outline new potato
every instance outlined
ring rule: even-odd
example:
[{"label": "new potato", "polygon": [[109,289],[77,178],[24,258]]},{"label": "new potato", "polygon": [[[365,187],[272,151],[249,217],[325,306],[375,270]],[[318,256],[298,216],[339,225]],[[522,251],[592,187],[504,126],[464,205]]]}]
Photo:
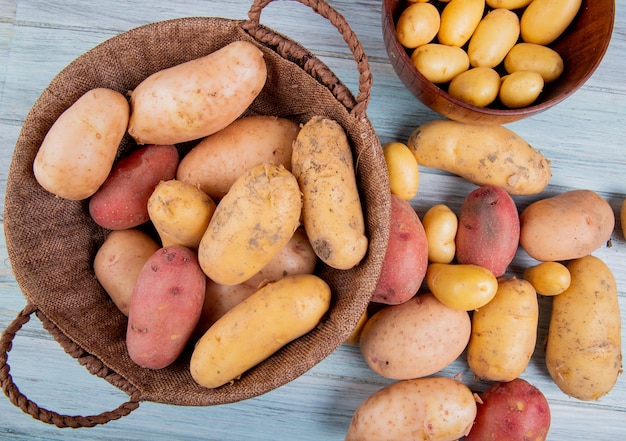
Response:
[{"label": "new potato", "polygon": [[622,370],[621,333],[621,320],[616,282],[611,270],[600,258],[589,255],[572,261],[566,264],[571,276],[570,287],[553,298],[552,311],[550,319],[546,350],[546,364],[549,372],[558,387],[566,394],[577,399],[587,401],[597,400],[610,392]]},{"label": "new potato", "polygon": [[176,179],[197,186],[214,200],[219,201],[228,191],[237,178],[259,163],[270,162],[283,165],[287,170],[291,169],[292,144],[299,130],[298,124],[287,119],[262,115],[257,115],[239,118],[221,130],[205,138],[190,150],[181,161],[176,174]]},{"label": "new potato", "polygon": [[465,311],[451,308],[443,304],[430,293],[420,294],[401,304],[386,307],[371,316],[362,330],[360,340],[360,349],[364,359],[370,368],[383,377],[399,380],[424,377],[436,373],[450,364],[459,357],[466,347],[470,337],[471,327],[469,314]]},{"label": "new potato", "polygon": [[453,78],[448,87],[448,93],[459,100],[478,107],[485,107],[492,103],[498,96],[501,82],[500,76],[493,68],[486,66],[480,66],[464,71]]},{"label": "new potato", "polygon": [[446,83],[450,81],[455,77],[468,69],[470,64],[467,53],[460,47],[446,45],[435,43],[429,43],[415,49],[411,55],[411,60],[413,64],[420,73],[430,81],[434,83]]},{"label": "new potato", "polygon": [[391,142],[383,145],[383,152],[388,170],[391,193],[396,195],[406,200],[411,200],[417,193],[419,186],[419,172],[418,165],[412,153],[405,144],[398,142]]},{"label": "new potato", "polygon": [[558,262],[549,261],[537,264],[526,269],[523,274],[523,278],[532,284],[538,294],[545,296],[552,296],[560,294],[568,288],[571,282],[571,276],[569,271],[566,266]]},{"label": "new potato", "polygon": [[208,55],[157,72],[144,79],[131,93],[130,104],[132,109],[128,129],[129,134],[140,144],[174,144],[203,138],[224,128],[240,116],[249,106],[266,84],[267,70],[262,51],[253,44],[245,41],[235,41]]},{"label": "new potato", "polygon": [[234,307],[210,327],[197,343],[192,354],[190,365],[191,376],[199,385],[209,388],[216,388],[235,380],[241,375],[273,354],[286,344],[311,331],[316,327],[330,306],[331,294],[329,286],[319,277],[310,274],[288,275],[276,282],[266,285]]},{"label": "new potato", "polygon": [[531,71],[515,71],[503,77],[501,81],[498,97],[503,105],[509,108],[518,108],[525,107],[535,102],[543,90],[544,82],[542,75],[540,73]]},{"label": "new potato", "polygon": [[492,10],[485,15],[477,26],[469,41],[467,50],[470,62],[473,67],[489,67],[494,68],[502,62],[509,51],[518,41],[520,33],[520,22],[516,13],[508,9],[501,8]]},{"label": "new potato", "polygon": [[354,413],[344,441],[384,441],[391,440],[414,441],[454,441],[460,439],[470,431],[477,412],[477,406],[472,391],[462,383],[454,379],[446,377],[431,377],[398,381],[377,391],[361,403]]},{"label": "new potato", "polygon": [[539,73],[546,84],[557,79],[562,73],[564,69],[564,63],[562,57],[554,50],[546,46],[537,44],[521,42],[513,47],[506,56],[504,60],[504,66],[507,72],[511,73],[519,71],[530,71]]},{"label": "new potato", "polygon": [[485,305],[473,313],[471,337],[467,349],[467,360],[470,368],[477,378],[492,381],[510,381],[520,376],[525,370],[535,349],[539,312],[536,292],[531,284],[524,279],[510,278],[503,278],[498,281],[498,287],[495,297]]},{"label": "new potato", "polygon": [[415,48],[431,42],[439,30],[440,24],[440,16],[438,11],[433,4],[424,2],[414,3],[403,10],[396,24],[396,31],[399,42],[406,48]]},{"label": "new potato", "polygon": [[216,203],[200,189],[194,185],[173,179],[162,181],[155,187],[147,202],[147,210],[151,221],[160,237],[163,246],[179,245],[196,250],[216,209]]},{"label": "new potato", "polygon": [[550,44],[561,35],[573,20],[581,6],[583,0],[533,0],[524,11],[520,19],[521,37],[525,42],[546,45]]},{"label": "new potato", "polygon": [[71,200],[82,200],[92,196],[105,181],[112,169],[121,140],[126,132],[129,120],[129,105],[125,96],[114,90],[103,88],[97,88],[88,91],[59,116],[47,133],[34,159],[33,170],[36,180],[44,189],[57,196]]},{"label": "new potato", "polygon": [[342,126],[334,120],[316,115],[303,125],[293,145],[292,162],[292,171],[298,182],[302,195],[302,221],[310,241],[318,257],[326,264],[337,269],[349,269],[359,264],[367,252],[369,241],[365,233],[364,215],[357,186],[353,157],[348,138]]},{"label": "new potato", "polygon": [[567,191],[532,203],[525,208],[520,215],[520,245],[530,256],[540,261],[562,261],[579,258],[590,254],[608,241],[613,231],[615,224],[615,216],[609,203],[597,193],[590,190],[580,189]]},{"label": "new potato", "polygon": [[486,126],[462,123],[449,120],[433,120],[418,127],[410,136],[407,145],[413,152],[419,165],[436,168],[456,174],[477,185],[493,185],[502,187],[512,195],[529,195],[541,192],[549,183],[551,176],[549,161],[538,151],[534,149],[512,130],[500,125]]},{"label": "new potato", "polygon": [[281,165],[265,163],[253,167],[238,179],[218,205],[200,242],[198,249],[199,262],[205,274],[217,283],[228,285],[234,285],[244,282],[264,267],[289,242],[300,222],[302,201],[299,187],[295,177]]},{"label": "new potato", "polygon": [[444,8],[441,14],[440,27],[437,37],[440,43],[445,45],[461,47],[465,45],[472,35],[483,17],[485,6],[485,0],[451,0]]},{"label": "new potato", "polygon": [[451,263],[455,257],[456,251],[456,247],[455,240],[458,228],[458,220],[457,216],[449,207],[444,204],[437,204],[430,208],[424,216],[422,222],[426,235],[428,247],[428,256],[429,262],[442,263]]},{"label": "new potato", "polygon": [[471,264],[443,263],[429,263],[426,275],[426,281],[429,289],[439,301],[451,308],[469,311],[480,308],[492,300],[496,294],[498,286],[498,280],[491,271],[483,267]]}]

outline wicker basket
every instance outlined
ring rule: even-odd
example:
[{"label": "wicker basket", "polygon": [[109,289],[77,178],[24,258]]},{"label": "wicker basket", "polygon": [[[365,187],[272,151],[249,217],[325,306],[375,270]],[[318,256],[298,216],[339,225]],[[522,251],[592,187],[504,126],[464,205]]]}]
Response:
[{"label": "wicker basket", "polygon": [[[8,179],[5,206],[5,227],[8,252],[16,278],[28,304],[1,335],[0,378],[4,392],[14,404],[37,419],[61,427],[89,427],[122,417],[138,407],[140,401],[199,406],[231,403],[263,394],[300,376],[326,357],[345,341],[366,308],[379,276],[389,234],[390,201],[387,172],[380,143],[366,115],[372,80],[367,59],[358,40],[342,16],[321,0],[298,0],[327,19],[338,29],[354,56],[359,74],[359,94],[355,97],[325,64],[296,42],[260,24],[261,11],[272,0],[254,0],[246,21],[218,18],[185,18],[154,23],[131,30],[104,42],[72,62],[55,77],[28,114],[15,148]],[[92,268],[94,255],[108,233],[89,218],[87,201],[70,201],[55,197],[41,188],[33,177],[32,164],[43,138],[58,116],[86,91],[95,87],[106,87],[126,93],[155,71],[206,55],[235,40],[250,40],[263,51],[268,67],[268,79],[265,87],[247,113],[282,116],[303,124],[314,115],[322,115],[336,120],[344,127],[352,145],[370,245],[367,255],[358,267],[344,272],[322,266],[318,274],[329,283],[333,292],[333,302],[327,318],[313,331],[293,342],[234,382],[216,389],[207,389],[195,384],[189,372],[189,349],[172,366],[159,370],[142,369],[130,360],[125,347],[126,317],[120,313],[96,280]],[[112,411],[92,416],[68,416],[40,408],[21,394],[9,374],[8,356],[15,333],[28,321],[34,312],[46,328],[69,354],[93,374],[101,377],[129,395],[129,401]],[[120,145],[120,156],[134,145],[127,136]],[[189,146],[180,145],[182,155]]]}]

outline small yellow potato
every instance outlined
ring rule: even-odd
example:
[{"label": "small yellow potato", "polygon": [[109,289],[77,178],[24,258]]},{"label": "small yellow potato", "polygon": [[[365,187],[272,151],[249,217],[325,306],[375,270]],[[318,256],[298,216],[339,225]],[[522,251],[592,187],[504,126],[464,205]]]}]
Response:
[{"label": "small yellow potato", "polygon": [[158,243],[145,233],[137,229],[113,230],[107,237],[96,253],[93,265],[96,278],[121,312],[128,317],[131,299],[135,283],[144,264],[160,247]]},{"label": "small yellow potato", "polygon": [[545,296],[552,296],[559,295],[568,288],[571,282],[571,276],[569,271],[566,266],[558,262],[549,261],[537,264],[526,269],[523,274],[523,278],[532,284],[538,294]]},{"label": "small yellow potato", "polygon": [[559,53],[549,47],[537,44],[531,43],[520,42],[513,47],[506,56],[504,60],[504,66],[507,72],[511,73],[519,71],[531,71],[539,73],[546,84],[559,78],[564,69],[564,63],[562,58]]},{"label": "small yellow potato", "polygon": [[516,71],[502,78],[499,91],[498,96],[503,105],[509,108],[522,108],[530,105],[536,101],[543,89],[544,81],[540,73],[529,71]]},{"label": "small yellow potato", "polygon": [[492,300],[496,294],[498,287],[498,280],[491,271],[478,265],[468,264],[455,264],[431,263],[428,267],[425,279],[430,290],[440,302],[451,308],[467,311],[479,309]]},{"label": "small yellow potato", "polygon": [[475,67],[490,67],[494,68],[502,62],[509,51],[518,41],[520,33],[520,25],[518,16],[511,10],[501,8],[492,10],[484,17],[478,25],[468,44],[468,54],[471,65]]},{"label": "small yellow potato", "polygon": [[129,105],[127,99],[119,92],[104,88],[97,88],[89,91],[83,95],[59,116],[47,133],[34,159],[33,170],[36,180],[44,189],[61,198],[72,200],[83,200],[93,195],[105,181],[112,169],[119,145],[126,131],[129,120]]},{"label": "small yellow potato", "polygon": [[156,186],[147,203],[149,217],[159,235],[163,246],[169,246],[178,245],[193,249],[197,249],[202,238],[216,209],[216,203],[199,188],[191,184],[172,179],[173,180],[162,181]]},{"label": "small yellow potato", "polygon": [[269,283],[234,307],[210,327],[197,343],[191,357],[190,366],[191,375],[199,385],[209,388],[216,388],[233,381],[290,342],[314,329],[328,310],[331,299],[331,288],[319,277],[310,274],[288,275],[275,283]]},{"label": "small yellow potato", "polygon": [[475,67],[460,74],[453,78],[448,88],[448,93],[452,96],[466,103],[479,107],[485,107],[492,103],[497,98],[501,83],[499,74],[492,67]]},{"label": "small yellow potato", "polygon": [[363,401],[354,413],[344,441],[376,441],[391,440],[414,441],[456,441],[469,433],[477,413],[477,405],[472,391],[458,380],[446,377],[432,377],[397,381],[377,391]]},{"label": "small yellow potato", "polygon": [[436,7],[430,3],[421,2],[411,4],[402,12],[396,24],[396,31],[399,42],[405,47],[411,49],[424,45],[432,41],[439,31],[440,23],[440,16]]},{"label": "small yellow potato", "polygon": [[246,281],[265,266],[290,240],[299,224],[301,213],[301,194],[295,177],[281,165],[269,164],[258,164],[239,178],[218,205],[200,242],[198,249],[199,262],[205,274],[215,282],[226,285],[234,285]]},{"label": "small yellow potato", "polygon": [[406,145],[400,142],[390,142],[383,147],[383,151],[389,175],[391,193],[396,195],[406,200],[410,200],[416,196],[419,186],[419,172],[418,165],[413,154]]},{"label": "small yellow potato", "polygon": [[367,251],[369,242],[365,232],[364,216],[357,185],[351,148],[346,134],[342,126],[332,119],[317,116],[310,119],[301,129],[293,145],[292,162],[292,170],[302,192],[302,221],[310,241],[318,257],[326,264],[337,269],[349,269],[360,263]]},{"label": "small yellow potato", "polygon": [[485,0],[451,0],[444,8],[441,14],[440,28],[438,34],[438,39],[441,44],[462,47],[467,43],[482,19],[485,7]]},{"label": "small yellow potato", "polygon": [[411,55],[411,61],[419,72],[430,81],[437,84],[449,82],[453,78],[469,68],[469,59],[467,53],[462,48],[454,46],[449,46],[436,43],[429,43],[415,49]]},{"label": "small yellow potato", "polygon": [[128,131],[138,144],[175,144],[203,138],[226,127],[244,112],[264,87],[267,76],[267,70],[262,51],[253,44],[245,41],[235,41],[208,55],[157,72],[144,79],[130,94],[131,113]]},{"label": "small yellow potato", "polygon": [[524,11],[520,19],[521,37],[525,42],[546,45],[550,44],[561,35],[573,20],[581,6],[583,0],[533,0]]},{"label": "small yellow potato", "polygon": [[539,261],[564,261],[579,258],[590,254],[605,244],[609,240],[615,225],[615,216],[609,203],[601,196],[593,191],[581,189],[567,191],[532,203],[525,208],[520,215],[520,245],[530,256]]},{"label": "small yellow potato", "polygon": [[463,123],[442,119],[431,121],[420,126],[410,135],[407,145],[413,152],[419,165],[443,170],[460,176],[478,186],[492,185],[502,187],[511,195],[529,195],[541,192],[549,183],[551,176],[549,161],[538,151],[534,149],[516,133],[502,125],[480,125]]},{"label": "small yellow potato", "polygon": [[425,214],[422,220],[422,223],[426,234],[428,246],[428,260],[432,263],[451,263],[455,256],[456,250],[455,240],[458,227],[458,217],[449,207],[443,204],[438,204],[431,207]]},{"label": "small yellow potato", "polygon": [[365,361],[373,371],[386,378],[398,380],[426,377],[444,369],[460,356],[467,346],[471,332],[471,324],[468,312],[446,306],[431,293],[417,294],[405,303],[388,306],[377,312],[367,321],[360,338],[360,350]]},{"label": "small yellow potato", "polygon": [[262,115],[256,115],[239,118],[221,130],[203,139],[186,154],[178,166],[176,176],[178,180],[196,185],[214,200],[219,201],[228,191],[237,178],[259,163],[270,162],[283,165],[287,170],[291,169],[292,144],[299,130],[299,125],[289,119]]},{"label": "small yellow potato", "polygon": [[535,349],[539,312],[537,297],[535,290],[529,282],[523,279],[513,278],[498,279],[498,287],[495,297],[488,303],[474,312],[472,316],[472,333],[467,349],[467,360],[470,368],[477,378],[490,381],[511,381],[520,376],[525,370]]},{"label": "small yellow potato", "polygon": [[529,5],[532,0],[486,0],[486,4],[493,9],[502,8],[511,10],[524,8]]},{"label": "small yellow potato", "polygon": [[546,365],[551,376],[559,388],[567,395],[584,401],[597,400],[611,391],[622,371],[621,321],[616,282],[612,270],[600,259],[590,255],[571,261],[567,266],[571,274],[571,283],[568,289],[553,298],[552,310],[549,327],[546,351]]}]

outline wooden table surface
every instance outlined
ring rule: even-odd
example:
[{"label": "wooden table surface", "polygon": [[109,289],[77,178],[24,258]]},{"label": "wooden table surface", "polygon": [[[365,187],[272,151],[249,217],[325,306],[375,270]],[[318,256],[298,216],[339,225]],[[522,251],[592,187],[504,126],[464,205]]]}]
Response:
[{"label": "wooden table surface", "polygon": [[[31,418],[4,398],[0,399],[0,440],[301,440],[342,440],[355,408],[368,396],[389,382],[368,369],[356,347],[341,346],[320,364],[300,378],[270,393],[240,403],[210,407],[180,407],[144,402],[134,412],[120,420],[88,429],[59,429]],[[0,201],[2,208],[10,159],[25,115],[53,77],[68,63],[106,39],[145,23],[187,16],[214,16],[245,20],[250,2],[239,0],[189,0],[182,2],[151,0],[0,0]],[[626,194],[626,75],[626,0],[616,0],[617,12],[612,40],[602,64],[583,88],[553,109],[509,126],[552,160],[553,178],[545,194],[576,188],[596,190],[610,202],[618,219],[610,244],[593,253],[607,263],[617,277],[622,315],[622,329],[626,329],[626,242],[619,224],[619,208]],[[18,334],[9,358],[13,378],[24,394],[41,406],[61,413],[87,415],[113,409],[129,398],[105,381],[90,375],[47,334],[35,318]],[[405,141],[414,128],[438,116],[415,100],[399,81],[387,59],[380,28],[381,0],[330,0],[330,4],[343,14],[359,37],[370,59],[374,81],[368,115],[382,142]],[[542,315],[536,352],[523,377],[540,388],[549,400],[553,417],[549,440],[626,440],[626,378],[623,374],[610,394],[595,402],[582,402],[564,395],[552,382],[545,369],[542,345],[548,319]],[[265,9],[260,22],[291,37],[317,54],[354,91],[357,80],[356,68],[342,39],[326,21],[299,3],[275,2]],[[455,209],[474,187],[454,176],[422,169],[419,195],[411,202],[420,216],[434,203],[445,203]],[[26,304],[13,276],[3,234],[0,238],[0,329],[4,329]],[[473,380],[463,356],[439,374],[450,376],[458,374],[478,392],[486,386]],[[511,268],[523,269],[530,261],[519,252]],[[521,209],[529,200],[516,198]],[[544,310],[547,299],[540,300]]]}]

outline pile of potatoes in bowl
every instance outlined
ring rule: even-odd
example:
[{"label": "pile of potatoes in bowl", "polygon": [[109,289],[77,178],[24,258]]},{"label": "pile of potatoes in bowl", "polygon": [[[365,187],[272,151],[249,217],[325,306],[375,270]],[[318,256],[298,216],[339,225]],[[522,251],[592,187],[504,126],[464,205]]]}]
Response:
[{"label": "pile of potatoes in bowl", "polygon": [[566,29],[573,20],[581,6],[581,0],[446,0],[411,0],[403,10],[396,23],[396,32],[398,40],[410,53],[412,63],[420,73],[430,81],[440,86],[456,99],[478,107],[488,107],[496,104],[511,109],[528,107],[536,101],[546,84],[557,80],[564,71],[563,58],[550,46]]},{"label": "pile of potatoes in bowl", "polygon": [[[341,124],[324,116],[314,116],[301,125],[285,118],[244,113],[265,86],[268,70],[261,50],[252,43],[237,40],[208,55],[156,72],[145,79],[128,96],[107,88],[90,89],[60,115],[49,130],[33,162],[34,177],[43,188],[60,198],[86,202],[94,223],[110,231],[94,258],[94,275],[122,313],[127,316],[126,345],[131,360],[146,369],[162,369],[173,363],[190,343],[193,347],[190,364],[191,377],[201,386],[214,389],[231,382],[293,340],[313,330],[328,312],[332,297],[330,286],[314,272],[319,261],[334,269],[349,270],[360,263],[369,248],[349,140]],[[127,155],[117,158],[118,147],[126,135],[136,144]],[[192,146],[183,156],[178,146],[193,141]]]}]

